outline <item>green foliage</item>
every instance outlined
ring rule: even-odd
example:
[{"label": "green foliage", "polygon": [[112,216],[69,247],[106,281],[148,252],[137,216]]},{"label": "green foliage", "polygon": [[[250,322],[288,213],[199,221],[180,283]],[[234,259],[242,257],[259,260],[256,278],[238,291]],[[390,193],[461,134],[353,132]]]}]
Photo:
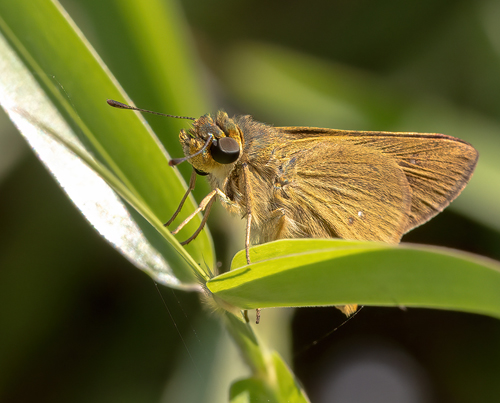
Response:
[{"label": "green foliage", "polygon": [[392,246],[383,244],[337,240],[306,240],[277,241],[255,247],[252,251],[253,260],[251,266],[243,265],[244,251],[238,253],[233,260],[232,270],[208,281],[207,285],[214,295],[233,305],[247,309],[273,307],[296,307],[353,304],[387,306],[423,307],[458,310],[485,314],[500,318],[500,265],[496,262],[476,256],[440,248],[411,245]]}]

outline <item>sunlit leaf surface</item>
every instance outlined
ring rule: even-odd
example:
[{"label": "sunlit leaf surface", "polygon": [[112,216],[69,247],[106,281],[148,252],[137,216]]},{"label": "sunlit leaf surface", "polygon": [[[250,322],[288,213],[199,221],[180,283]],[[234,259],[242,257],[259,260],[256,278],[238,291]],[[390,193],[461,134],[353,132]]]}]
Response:
[{"label": "sunlit leaf surface", "polygon": [[[241,308],[288,307],[336,305],[348,304],[421,307],[456,310],[479,313],[500,318],[500,263],[491,260],[454,250],[414,245],[404,245],[393,246],[372,242],[357,242],[334,240],[297,239],[276,241],[252,248],[250,257],[255,256],[254,263],[233,270],[210,280],[207,285],[215,295],[228,303]],[[233,261],[241,263],[241,252]]]},{"label": "sunlit leaf surface", "polygon": [[150,244],[122,201],[103,179],[64,146],[45,133],[40,126],[45,125],[79,149],[81,153],[87,153],[74,134],[61,117],[26,69],[16,57],[2,37],[0,44],[0,52],[3,56],[0,60],[0,102],[25,138],[90,223],[128,259],[161,283],[180,288],[192,288],[192,285],[183,285],[174,275],[168,264],[159,252]]}]

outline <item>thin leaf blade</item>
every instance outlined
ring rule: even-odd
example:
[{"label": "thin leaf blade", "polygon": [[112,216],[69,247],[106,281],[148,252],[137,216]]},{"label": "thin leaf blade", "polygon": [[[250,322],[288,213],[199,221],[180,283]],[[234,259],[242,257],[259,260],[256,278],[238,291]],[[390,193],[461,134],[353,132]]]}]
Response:
[{"label": "thin leaf blade", "polygon": [[[73,132],[73,142],[88,153],[98,164],[113,174],[144,207],[141,212],[150,211],[150,216],[145,219],[159,223],[166,221],[175,209],[186,188],[178,172],[168,166],[168,157],[140,115],[111,109],[105,102],[106,98],[113,97],[120,99],[126,98],[112,76],[57,3],[44,1],[33,3],[22,0],[15,5],[3,2],[0,6],[0,28],[7,40],[2,56],[5,68],[11,72],[3,75],[4,105],[11,112],[16,110],[29,117],[32,123],[38,120],[47,127],[56,127],[44,116],[54,116],[47,111],[53,106]],[[212,242],[206,230],[186,249],[194,259],[175,242],[175,246],[168,246],[161,228],[154,229],[143,221],[141,230],[148,240],[160,254],[177,272],[176,276],[183,282],[197,283],[195,273],[202,264],[211,267],[213,260]],[[22,90],[12,85],[25,84],[31,77],[36,79],[45,97],[41,103],[33,102],[32,89]],[[9,50],[25,66],[24,77],[16,78]],[[200,217],[196,217],[180,234],[181,240],[191,235],[200,223]],[[190,197],[183,212],[183,217],[194,208],[194,200]],[[55,40],[62,37],[66,38],[61,46],[54,45]],[[22,96],[13,103],[4,99],[18,95]],[[59,133],[59,128],[52,131]]]},{"label": "thin leaf blade", "polygon": [[[210,280],[207,285],[214,295],[232,305],[246,309],[272,307],[290,307],[352,304],[386,306],[405,306],[457,310],[488,315],[500,318],[500,263],[466,253],[441,248],[412,245],[393,246],[368,242],[357,245],[339,240],[330,240],[331,248],[327,247],[328,241],[321,240],[315,249],[313,240],[282,240],[260,246],[267,249],[266,254],[270,255],[275,248],[281,250],[281,256],[238,268]],[[309,247],[309,251],[294,253],[295,249],[304,247],[302,243]]]}]

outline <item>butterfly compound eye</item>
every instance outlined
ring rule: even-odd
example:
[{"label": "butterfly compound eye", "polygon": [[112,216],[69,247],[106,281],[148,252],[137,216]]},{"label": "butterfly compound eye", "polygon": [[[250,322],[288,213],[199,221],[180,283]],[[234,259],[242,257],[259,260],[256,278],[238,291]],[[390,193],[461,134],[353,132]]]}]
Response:
[{"label": "butterfly compound eye", "polygon": [[217,162],[221,164],[229,164],[235,162],[238,158],[240,154],[240,148],[238,142],[232,138],[228,137],[224,137],[212,142],[210,150],[213,159]]}]

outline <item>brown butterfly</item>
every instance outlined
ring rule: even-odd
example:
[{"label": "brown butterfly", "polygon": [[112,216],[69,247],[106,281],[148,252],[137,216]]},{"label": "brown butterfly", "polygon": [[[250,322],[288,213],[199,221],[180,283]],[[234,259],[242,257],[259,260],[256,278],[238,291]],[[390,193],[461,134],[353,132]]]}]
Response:
[{"label": "brown butterfly", "polygon": [[[458,196],[469,180],[477,163],[478,153],[470,144],[456,138],[442,134],[353,131],[306,127],[275,127],[254,121],[250,116],[229,117],[225,112],[219,111],[216,116],[205,115],[195,120],[189,131],[181,130],[179,138],[186,157],[170,160],[170,166],[188,160],[194,169],[188,190],[167,226],[175,219],[189,193],[194,188],[196,175],[206,175],[213,189],[202,201],[198,209],[173,232],[175,234],[200,211],[206,210],[201,226],[183,245],[194,239],[205,225],[211,207],[217,196],[228,211],[247,218],[245,247],[247,262],[251,263],[249,249],[251,241],[258,243],[287,238],[338,238],[398,243],[403,234],[424,223],[440,212]],[[146,111],[113,101],[107,101],[111,106]],[[346,306],[341,309],[348,314],[355,310],[356,306]]]}]

